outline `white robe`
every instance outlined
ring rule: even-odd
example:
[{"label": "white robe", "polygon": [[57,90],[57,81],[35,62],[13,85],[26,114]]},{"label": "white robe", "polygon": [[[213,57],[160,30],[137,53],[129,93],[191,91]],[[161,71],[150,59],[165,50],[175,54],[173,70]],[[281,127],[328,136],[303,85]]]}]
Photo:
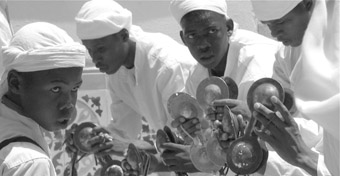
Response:
[{"label": "white robe", "polygon": [[[228,76],[234,80],[238,86],[239,92],[238,99],[241,100],[246,101],[247,92],[252,83],[261,78],[268,77],[272,77],[273,71],[273,66],[275,59],[275,54],[279,48],[279,43],[271,39],[265,37],[259,34],[253,32],[240,29],[236,29],[230,39],[226,67],[224,74],[224,76]],[[208,69],[199,64],[198,64],[191,73],[186,85],[186,92],[196,97],[196,90],[198,85],[201,81],[209,76]]]},{"label": "white robe", "polygon": [[[238,86],[239,90],[238,100],[246,101],[246,97],[249,89],[252,84],[257,80],[266,77],[272,77],[273,73],[273,66],[275,59],[275,55],[280,47],[279,43],[271,39],[265,37],[259,34],[244,30],[238,29],[234,31],[233,35],[230,39],[229,45],[230,44],[227,58],[227,62],[225,71],[224,76],[227,76],[233,79]],[[199,64],[194,68],[192,73],[188,79],[186,86],[186,92],[196,97],[196,90],[200,82],[205,78],[209,77],[209,73],[208,69]],[[230,169],[227,175],[235,175]]]},{"label": "white robe", "polygon": [[[324,128],[324,158],[326,165],[331,173],[335,176],[340,175],[339,167],[339,101],[340,97],[339,92],[339,83],[340,79],[339,72],[339,61],[340,55],[339,38],[339,10],[339,1],[335,0],[317,0],[315,4],[311,18],[302,43],[302,53],[301,57],[292,73],[291,79],[296,97],[297,107],[306,118],[312,119]],[[320,167],[318,167],[318,175],[320,172]]]},{"label": "white robe", "polygon": [[[279,81],[284,88],[292,89],[292,84],[290,78],[292,72],[295,68],[295,66],[300,57],[301,53],[301,47],[294,47],[286,46],[282,45],[282,46],[276,55],[276,60],[274,64],[274,68],[273,79]],[[297,113],[293,115],[294,119],[298,126],[302,137],[307,146],[317,153],[319,153],[319,157],[323,157],[323,129],[315,121],[303,118],[301,114]],[[288,163],[284,160],[268,145],[269,152],[269,156],[265,172],[263,175],[272,176],[290,175],[299,176],[307,176],[309,175],[306,171],[301,168],[292,165]],[[325,166],[321,175],[327,176],[330,175]],[[261,175],[259,174],[253,174],[256,175]]]},{"label": "white robe", "polygon": [[128,133],[130,137],[135,137],[140,131],[141,117],[145,117],[152,130],[162,129],[166,125],[170,125],[171,118],[167,111],[167,103],[168,99],[173,93],[183,91],[190,69],[196,62],[192,57],[190,53],[186,47],[178,43],[169,37],[162,34],[145,33],[145,35],[138,38],[136,45],[136,52],[134,65],[134,69],[127,69],[123,66],[114,74],[108,76],[108,84],[112,100],[112,104],[111,108],[113,120],[113,125],[117,128]]}]

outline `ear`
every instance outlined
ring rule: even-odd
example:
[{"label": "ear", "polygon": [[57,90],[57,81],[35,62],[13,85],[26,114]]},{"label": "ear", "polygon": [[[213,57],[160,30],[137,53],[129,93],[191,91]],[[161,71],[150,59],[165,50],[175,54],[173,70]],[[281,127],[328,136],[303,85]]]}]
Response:
[{"label": "ear", "polygon": [[312,11],[313,5],[313,0],[303,0],[303,3],[305,7],[307,10],[308,11]]},{"label": "ear", "polygon": [[229,17],[226,21],[226,25],[228,30],[228,36],[230,37],[232,35],[234,28],[234,23],[232,19],[230,18]]},{"label": "ear", "polygon": [[128,30],[124,28],[124,29],[121,30],[118,35],[121,37],[124,42],[129,40],[129,31]]},{"label": "ear", "polygon": [[184,40],[184,35],[183,31],[180,31],[180,36],[182,41],[184,45],[187,45],[185,39]]},{"label": "ear", "polygon": [[15,94],[19,94],[20,90],[21,86],[22,88],[23,83],[23,79],[22,75],[18,72],[14,70],[11,70],[8,74],[7,78],[8,84],[8,91],[11,92]]}]

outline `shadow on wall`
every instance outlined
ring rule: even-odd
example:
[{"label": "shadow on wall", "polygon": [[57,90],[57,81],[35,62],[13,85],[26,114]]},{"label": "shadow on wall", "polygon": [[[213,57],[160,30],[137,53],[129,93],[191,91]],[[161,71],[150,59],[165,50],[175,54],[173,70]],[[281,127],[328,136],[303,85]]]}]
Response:
[{"label": "shadow on wall", "polygon": [[[9,10],[13,28],[16,31],[25,24],[38,21],[44,21],[52,23],[64,29],[77,41],[80,40],[76,37],[74,18],[82,5],[84,4],[85,0],[75,0],[71,1],[61,0],[57,1],[53,0],[33,1],[21,0],[15,1],[8,1]],[[120,0],[119,3],[124,7],[130,10],[133,14],[133,23],[142,27],[145,31],[152,32],[160,32],[168,35],[172,37],[176,40],[181,43],[179,35],[180,27],[172,17],[169,10],[169,0]],[[256,27],[251,11],[251,5],[249,0],[240,1],[238,0],[227,0],[228,6],[228,15],[232,18],[240,25],[240,28],[255,31]]]}]

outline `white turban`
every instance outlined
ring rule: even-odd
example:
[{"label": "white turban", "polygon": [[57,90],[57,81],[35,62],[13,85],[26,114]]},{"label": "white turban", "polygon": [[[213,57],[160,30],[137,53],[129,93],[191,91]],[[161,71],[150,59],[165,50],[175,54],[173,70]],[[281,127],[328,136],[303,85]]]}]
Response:
[{"label": "white turban", "polygon": [[176,21],[180,24],[180,22],[183,16],[188,13],[192,11],[199,10],[207,10],[215,12],[224,15],[228,18],[227,13],[227,7],[226,0],[172,0],[170,3],[170,10],[172,14]]},{"label": "white turban", "polygon": [[276,20],[281,18],[287,14],[297,6],[302,0],[251,0],[251,1],[255,15],[260,21],[267,21]]},{"label": "white turban", "polygon": [[75,19],[76,21],[76,28],[78,37],[83,40],[90,39],[96,39],[104,37],[118,32],[124,28],[130,31],[132,23],[132,15],[130,11],[124,8],[113,0],[92,0],[87,2],[82,6]]},{"label": "white turban", "polygon": [[26,25],[14,34],[8,46],[2,48],[4,72],[1,78],[1,82],[0,95],[3,95],[7,90],[7,75],[10,70],[16,70],[20,72],[29,72],[53,69],[57,68],[78,67],[85,67],[85,47],[78,43],[74,42],[72,38],[63,30],[52,24],[41,22],[37,22]]}]

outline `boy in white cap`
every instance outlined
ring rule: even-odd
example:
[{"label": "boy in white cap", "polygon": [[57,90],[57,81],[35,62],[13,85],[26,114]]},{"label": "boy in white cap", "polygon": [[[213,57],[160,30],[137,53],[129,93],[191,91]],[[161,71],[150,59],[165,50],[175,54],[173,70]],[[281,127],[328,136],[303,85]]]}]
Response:
[{"label": "boy in white cap", "polygon": [[[142,117],[146,117],[145,118],[152,130],[156,131],[163,128],[166,125],[170,126],[170,117],[167,111],[167,103],[168,99],[173,93],[183,91],[190,69],[196,62],[192,57],[187,48],[165,35],[158,33],[149,33],[142,31],[139,27],[132,25],[132,16],[131,12],[112,0],[92,0],[85,3],[81,8],[75,19],[76,20],[77,34],[88,50],[94,64],[102,72],[106,73],[108,77],[108,84],[111,95],[112,103],[112,122],[109,128],[122,132],[124,137],[136,139],[141,130],[141,126]],[[104,144],[100,151],[107,152],[114,151],[114,146]]]},{"label": "boy in white cap", "polygon": [[[284,52],[278,58],[278,65],[275,69],[278,74],[277,78],[280,78],[293,88],[295,94],[297,106],[300,111],[302,116],[315,121],[324,128],[323,137],[323,151],[325,155],[325,162],[332,175],[339,175],[339,65],[338,61],[339,55],[339,1],[314,1],[310,0],[288,1],[262,1],[252,0],[253,7],[257,18],[267,24],[272,31],[272,34],[278,36],[279,40],[285,41],[284,44],[293,46],[293,48],[286,47]],[[273,102],[280,110],[284,118],[284,127],[281,121],[275,121],[270,129],[271,135],[259,132],[258,134],[272,145],[280,156],[291,164],[298,166],[306,170],[310,175],[330,175],[324,166],[323,157],[316,152],[311,150],[309,145],[306,146],[314,136],[310,133],[308,138],[301,133],[301,124],[299,130],[289,114],[282,106],[282,104],[274,98]],[[263,124],[268,123],[265,117],[269,117],[271,112],[260,105],[255,105],[256,109],[264,116],[256,116]],[[276,130],[275,125],[280,126],[282,130]],[[297,42],[292,42],[294,37]],[[290,38],[292,34],[296,36]]]},{"label": "boy in white cap", "polygon": [[34,175],[55,176],[55,169],[49,155],[49,149],[41,130],[54,131],[66,128],[70,119],[76,114],[75,105],[77,98],[77,92],[82,83],[81,77],[83,68],[85,65],[85,48],[80,44],[73,41],[65,31],[52,24],[41,22],[37,22],[26,25],[16,32],[7,47],[4,47],[2,51],[4,62],[5,71],[1,78],[0,91],[1,98],[0,111],[0,175],[7,176],[30,176]]},{"label": "boy in white cap", "polygon": [[[249,119],[250,113],[246,104],[246,98],[248,90],[251,84],[257,80],[264,77],[271,77],[273,64],[275,60],[275,54],[279,47],[279,43],[275,41],[253,32],[240,29],[237,28],[237,24],[227,15],[227,5],[225,0],[213,0],[209,1],[203,0],[173,0],[170,4],[170,9],[174,17],[182,29],[180,35],[183,42],[189,49],[191,53],[199,63],[194,69],[187,82],[186,87],[186,91],[195,97],[198,85],[202,80],[210,76],[227,76],[233,79],[239,87],[239,94],[236,100],[229,99],[223,100],[224,104],[230,107],[231,111],[237,115],[242,115],[244,119]],[[190,127],[195,125],[199,126],[198,120],[193,120],[187,121],[183,118],[179,118],[174,121],[172,125],[180,130],[179,126],[183,126],[190,134],[197,129]],[[171,162],[176,160],[175,155],[163,155],[164,159],[172,169],[184,169],[179,162]],[[164,147],[168,149],[173,149],[181,146],[172,144],[165,144]]]}]

